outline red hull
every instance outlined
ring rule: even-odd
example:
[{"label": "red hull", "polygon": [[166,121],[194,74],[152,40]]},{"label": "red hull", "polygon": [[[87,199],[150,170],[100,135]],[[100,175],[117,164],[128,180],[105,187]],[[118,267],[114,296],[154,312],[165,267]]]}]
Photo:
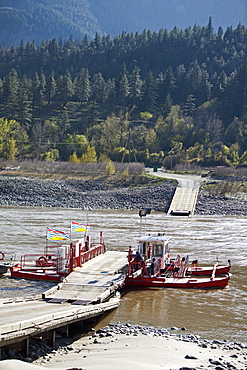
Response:
[{"label": "red hull", "polygon": [[[213,272],[214,267],[188,267],[187,272],[186,270],[186,275],[199,276],[211,276]],[[224,275],[229,273],[230,271],[231,266],[229,265],[225,266],[220,266],[216,267],[215,274],[216,275]]]},{"label": "red hull", "polygon": [[27,279],[38,280],[49,281],[60,282],[63,276],[55,273],[54,274],[50,273],[42,272],[37,272],[25,271],[17,269],[15,271],[14,267],[11,272],[11,277],[18,278]]},{"label": "red hull", "polygon": [[228,284],[230,278],[229,276],[220,278],[216,278],[212,279],[208,278],[202,278],[198,279],[190,278],[172,278],[154,277],[154,278],[143,276],[145,277],[134,278],[128,277],[125,283],[126,287],[135,287],[142,288],[155,287],[165,288],[200,289],[212,289],[225,288]]},{"label": "red hull", "polygon": [[[27,254],[22,256],[20,264],[15,265],[10,268],[11,277],[17,278],[39,280],[59,282],[62,278],[67,276],[75,268],[81,266],[86,262],[99,255],[100,254],[105,253],[105,247],[102,238],[102,233],[100,233],[100,240],[99,244],[92,243],[88,249],[88,243],[85,251],[86,244],[85,242],[85,247],[81,244],[79,244],[79,252],[75,257],[76,244],[75,246],[72,242],[69,247],[70,249],[67,257],[62,259],[58,263],[58,258],[55,253],[50,251],[53,248],[57,248],[59,247],[46,247],[43,255],[38,257],[34,254]],[[59,263],[64,265],[68,263],[67,267],[62,270],[58,270]],[[52,259],[49,259],[49,254]],[[46,251],[49,249],[49,253]],[[75,242],[79,243],[78,241]]]}]

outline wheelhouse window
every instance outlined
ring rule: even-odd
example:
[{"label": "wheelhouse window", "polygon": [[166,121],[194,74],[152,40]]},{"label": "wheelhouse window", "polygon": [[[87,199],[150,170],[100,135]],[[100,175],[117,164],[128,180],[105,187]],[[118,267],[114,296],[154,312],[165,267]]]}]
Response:
[{"label": "wheelhouse window", "polygon": [[163,255],[163,250],[164,246],[163,243],[157,242],[159,243],[153,243],[153,256],[160,257],[164,256]]}]

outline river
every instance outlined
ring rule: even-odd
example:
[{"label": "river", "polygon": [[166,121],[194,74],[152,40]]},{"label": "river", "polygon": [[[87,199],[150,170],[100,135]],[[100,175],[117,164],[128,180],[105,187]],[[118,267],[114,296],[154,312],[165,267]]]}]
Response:
[{"label": "river", "polygon": [[[101,321],[100,325],[119,322],[169,328],[173,327],[186,328],[187,332],[195,334],[207,339],[225,339],[229,341],[247,342],[247,316],[246,312],[247,296],[246,276],[247,270],[247,251],[246,247],[247,233],[247,217],[231,216],[202,216],[196,215],[190,218],[168,216],[161,212],[152,212],[140,221],[138,211],[114,210],[94,210],[88,212],[88,222],[91,226],[91,235],[94,240],[98,240],[99,232],[103,231],[105,243],[108,249],[127,250],[129,246],[135,247],[140,233],[151,232],[164,232],[171,237],[170,247],[172,256],[189,254],[190,260],[198,259],[201,265],[213,265],[218,258],[219,264],[227,264],[230,258],[232,266],[230,282],[228,288],[221,290],[188,290],[162,289],[136,290],[125,292],[122,296],[120,307],[109,314]],[[0,251],[11,253],[15,253],[17,263],[23,253],[42,253],[46,240],[46,227],[69,232],[70,221],[86,222],[86,212],[79,209],[16,207],[0,207],[0,219],[1,241]],[[19,280],[2,277],[0,281],[0,298],[27,295],[39,293],[49,288],[54,283]]]}]

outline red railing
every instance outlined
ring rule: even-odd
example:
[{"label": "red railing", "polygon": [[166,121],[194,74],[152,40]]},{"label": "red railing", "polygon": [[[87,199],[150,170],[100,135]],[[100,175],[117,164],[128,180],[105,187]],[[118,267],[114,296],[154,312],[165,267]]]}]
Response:
[{"label": "red railing", "polygon": [[57,260],[57,256],[55,255],[44,256],[40,256],[40,254],[26,254],[21,256],[20,264],[20,268],[22,269],[29,270],[47,269],[52,270],[56,270]]},{"label": "red railing", "polygon": [[76,252],[76,245],[71,243],[69,247],[65,252],[65,257],[58,256],[58,246],[45,246],[43,255],[37,254],[26,254],[21,256],[19,267],[21,270],[34,271],[40,270],[45,271],[55,271],[62,274],[66,273],[70,273],[75,268],[80,266],[86,262],[103,253],[105,253],[105,246],[102,239],[102,234],[101,232],[99,243],[91,243],[89,248],[89,240],[86,241],[85,245],[80,244],[78,256],[75,256]]}]

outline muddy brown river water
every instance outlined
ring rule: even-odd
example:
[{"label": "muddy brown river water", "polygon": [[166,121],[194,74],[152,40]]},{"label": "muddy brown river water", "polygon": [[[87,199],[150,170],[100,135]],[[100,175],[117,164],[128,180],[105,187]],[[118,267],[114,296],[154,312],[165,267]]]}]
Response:
[{"label": "muddy brown river water", "polygon": [[[195,334],[207,339],[225,339],[229,341],[247,342],[247,287],[246,283],[247,267],[247,217],[231,216],[210,216],[176,217],[168,216],[161,212],[153,212],[140,222],[138,211],[114,210],[97,210],[88,212],[88,222],[91,226],[90,234],[94,240],[98,240],[99,231],[103,231],[105,243],[108,249],[127,250],[128,246],[136,247],[140,233],[151,232],[164,232],[171,237],[170,246],[172,255],[184,255],[188,253],[191,259],[198,259],[201,265],[213,265],[218,258],[219,264],[227,264],[229,258],[232,265],[231,278],[228,288],[221,290],[186,290],[164,289],[134,290],[123,293],[120,307],[109,314],[101,321],[100,325],[119,322],[169,328],[173,327],[186,328],[187,332]],[[86,222],[86,212],[79,209],[16,207],[0,207],[0,222],[1,240],[0,251],[7,253],[15,253],[17,263],[23,253],[42,253],[46,240],[46,227],[69,232],[71,221]],[[19,280],[3,276],[0,280],[0,298],[36,294],[49,288],[54,283]],[[79,236],[78,232],[75,237]]]}]

